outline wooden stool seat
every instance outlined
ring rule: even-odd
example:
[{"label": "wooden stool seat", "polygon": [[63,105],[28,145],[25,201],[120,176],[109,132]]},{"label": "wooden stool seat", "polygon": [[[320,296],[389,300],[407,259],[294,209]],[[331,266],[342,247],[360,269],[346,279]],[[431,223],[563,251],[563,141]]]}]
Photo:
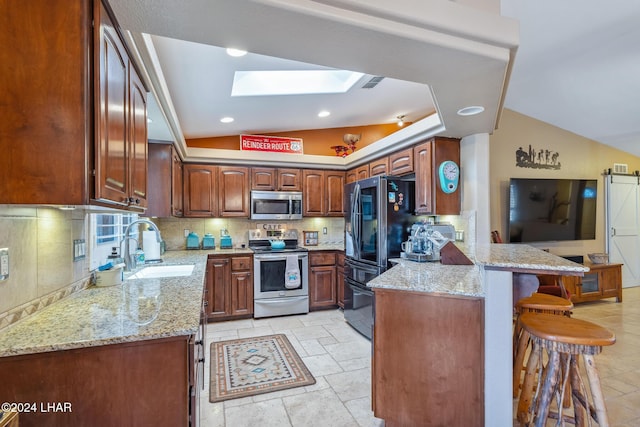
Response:
[{"label": "wooden stool seat", "polygon": [[521,373],[525,366],[524,361],[527,350],[530,344],[530,336],[528,332],[523,332],[519,317],[523,314],[532,312],[535,313],[545,313],[570,317],[573,304],[570,300],[564,298],[542,293],[535,293],[530,296],[522,298],[516,302],[515,310],[517,316],[514,328],[513,339],[513,397],[517,399],[520,388]]},{"label": "wooden stool seat", "polygon": [[523,313],[520,317],[521,326],[532,335],[543,339],[547,341],[561,343],[585,346],[607,346],[612,345],[616,342],[615,334],[611,331],[594,323],[579,319],[547,314]]},{"label": "wooden stool seat", "polygon": [[[523,425],[545,426],[548,417],[564,421],[569,421],[577,426],[584,426],[589,419],[595,420],[599,426],[608,426],[606,408],[594,356],[600,352],[602,347],[614,344],[616,340],[615,335],[612,331],[591,322],[564,316],[540,313],[522,313],[518,320],[522,327],[522,333],[530,336],[533,346],[528,362],[517,411],[517,419]],[[562,412],[567,395],[571,398],[573,405],[573,417],[569,417]],[[578,366],[579,357],[583,359],[589,386],[587,390]],[[550,411],[550,405],[555,396],[558,403],[558,412]],[[548,354],[546,366],[542,367],[543,363],[543,348]]]},{"label": "wooden stool seat", "polygon": [[539,293],[535,293],[530,296],[523,298],[517,301],[516,306],[516,312],[521,313],[526,311],[545,312],[562,312],[562,314],[573,309],[573,303],[568,299],[547,294]]}]

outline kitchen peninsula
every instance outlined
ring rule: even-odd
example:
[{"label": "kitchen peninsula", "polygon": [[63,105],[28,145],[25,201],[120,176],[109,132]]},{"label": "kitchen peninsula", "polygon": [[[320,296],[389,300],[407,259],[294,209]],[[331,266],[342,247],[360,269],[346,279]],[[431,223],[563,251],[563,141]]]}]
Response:
[{"label": "kitchen peninsula", "polygon": [[465,253],[476,263],[472,265],[443,265],[439,263],[417,263],[400,259],[397,265],[368,283],[374,290],[376,298],[372,371],[372,402],[375,415],[384,419],[389,427],[397,425],[451,425],[486,426],[513,425],[512,392],[512,273],[582,276],[589,268],[527,245],[495,244],[473,248]]}]

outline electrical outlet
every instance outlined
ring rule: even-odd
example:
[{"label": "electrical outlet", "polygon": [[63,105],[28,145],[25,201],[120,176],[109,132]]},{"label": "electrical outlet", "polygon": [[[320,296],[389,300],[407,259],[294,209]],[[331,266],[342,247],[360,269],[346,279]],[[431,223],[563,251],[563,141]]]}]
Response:
[{"label": "electrical outlet", "polygon": [[0,251],[0,280],[4,280],[8,279],[9,275],[9,249],[7,248],[1,248]]},{"label": "electrical outlet", "polygon": [[184,229],[184,236],[185,238],[188,237],[188,236],[190,232],[190,230],[188,229]]},{"label": "electrical outlet", "polygon": [[84,239],[75,239],[73,242],[73,261],[81,260],[82,259],[86,258],[86,244]]},{"label": "electrical outlet", "polygon": [[328,231],[327,232],[327,227],[323,227],[323,235],[326,235]]}]

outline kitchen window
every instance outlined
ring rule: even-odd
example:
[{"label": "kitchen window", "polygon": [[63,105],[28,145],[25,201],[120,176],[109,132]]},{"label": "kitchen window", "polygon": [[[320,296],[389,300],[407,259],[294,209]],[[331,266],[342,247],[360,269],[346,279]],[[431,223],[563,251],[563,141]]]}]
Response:
[{"label": "kitchen window", "polygon": [[[90,249],[89,254],[91,270],[95,269],[104,264],[113,247],[118,248],[118,253],[121,253],[120,245],[126,229],[129,224],[138,219],[138,214],[132,213],[95,213],[90,215]],[[130,236],[137,240],[139,239],[137,227],[131,230]]]}]

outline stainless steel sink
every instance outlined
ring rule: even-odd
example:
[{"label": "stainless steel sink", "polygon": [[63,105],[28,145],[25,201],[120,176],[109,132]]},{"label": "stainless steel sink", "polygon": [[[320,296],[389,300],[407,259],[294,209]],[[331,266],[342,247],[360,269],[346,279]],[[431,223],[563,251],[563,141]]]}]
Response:
[{"label": "stainless steel sink", "polygon": [[173,265],[151,266],[145,267],[130,276],[126,277],[126,280],[135,279],[157,278],[172,277],[188,276],[192,274],[195,265],[190,264],[188,265]]}]

